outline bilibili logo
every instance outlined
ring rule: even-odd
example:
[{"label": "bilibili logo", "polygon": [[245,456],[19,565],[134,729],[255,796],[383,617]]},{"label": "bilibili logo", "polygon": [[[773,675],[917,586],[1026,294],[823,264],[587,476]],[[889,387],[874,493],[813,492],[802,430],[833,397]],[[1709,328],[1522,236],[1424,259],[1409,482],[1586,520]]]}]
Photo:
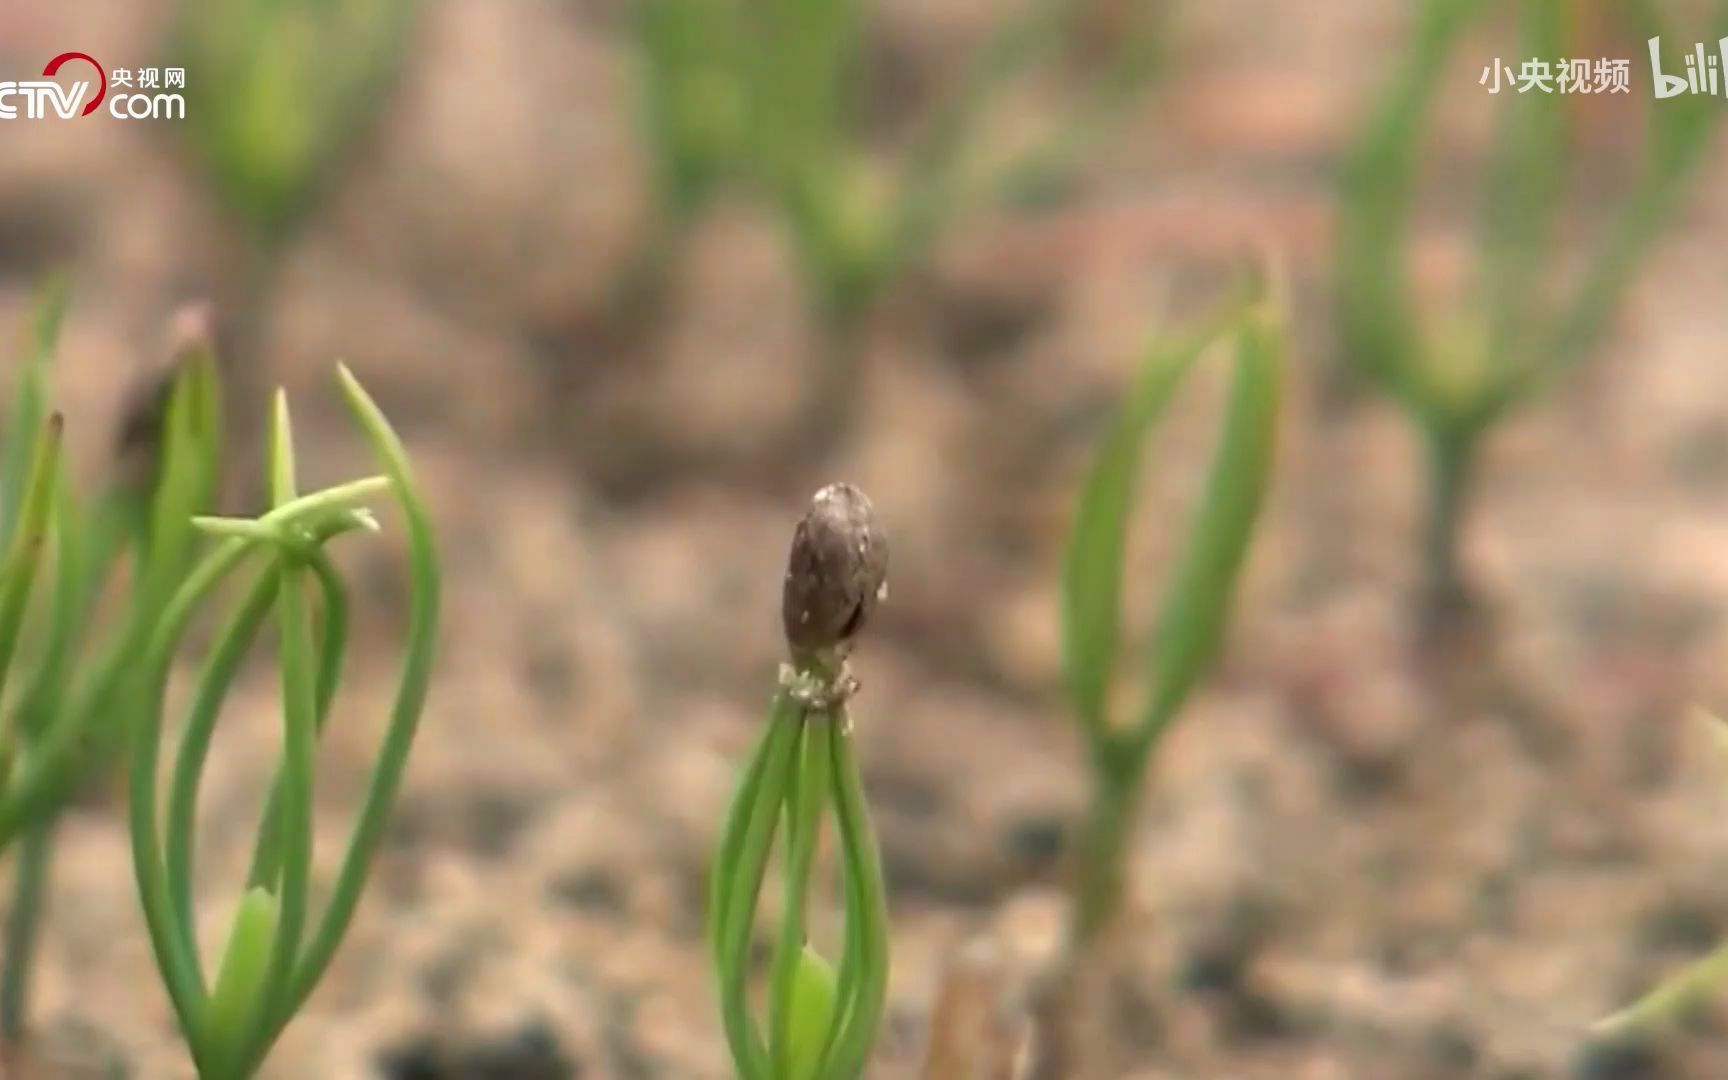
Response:
[{"label": "bilibili logo", "polygon": [[1710,96],[1728,96],[1728,80],[1723,80],[1723,72],[1728,70],[1728,38],[1723,38],[1714,43],[1714,50],[1707,51],[1705,43],[1699,42],[1683,58],[1684,74],[1664,72],[1659,37],[1653,37],[1646,41],[1652,67],[1652,76],[1655,96],[1659,99],[1671,98],[1683,94],[1702,94]]}]

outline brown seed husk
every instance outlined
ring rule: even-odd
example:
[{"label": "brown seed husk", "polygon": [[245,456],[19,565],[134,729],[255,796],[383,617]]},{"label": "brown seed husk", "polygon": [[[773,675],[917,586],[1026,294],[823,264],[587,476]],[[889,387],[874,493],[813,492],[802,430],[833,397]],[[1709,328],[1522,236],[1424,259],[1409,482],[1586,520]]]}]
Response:
[{"label": "brown seed husk", "polygon": [[857,636],[886,592],[888,544],[868,497],[854,485],[836,482],[816,492],[809,511],[795,529],[783,591],[783,620],[787,642],[795,655],[844,648]]},{"label": "brown seed husk", "polygon": [[212,350],[215,330],[215,311],[207,301],[186,304],[173,315],[168,332],[168,361],[138,380],[124,399],[114,434],[112,449],[119,485],[134,490],[145,490],[153,483],[159,463],[168,408],[177,382],[184,366]]}]

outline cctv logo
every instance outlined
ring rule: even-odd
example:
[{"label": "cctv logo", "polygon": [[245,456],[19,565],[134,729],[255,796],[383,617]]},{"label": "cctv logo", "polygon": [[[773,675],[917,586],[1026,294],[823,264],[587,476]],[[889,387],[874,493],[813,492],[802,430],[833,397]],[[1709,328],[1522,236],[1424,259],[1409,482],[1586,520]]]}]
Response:
[{"label": "cctv logo", "polygon": [[[109,79],[102,65],[90,55],[79,52],[66,52],[55,57],[43,68],[41,80],[0,81],[0,121],[19,119],[42,119],[52,115],[64,120],[88,116],[107,101],[109,114],[116,119],[184,119],[185,103],[183,95],[175,93],[109,93]],[[97,76],[94,97],[90,96],[92,82],[80,79],[64,86],[53,80],[67,64],[74,61],[89,64]],[[116,79],[118,85],[128,85],[132,78],[128,72],[125,80]]]}]

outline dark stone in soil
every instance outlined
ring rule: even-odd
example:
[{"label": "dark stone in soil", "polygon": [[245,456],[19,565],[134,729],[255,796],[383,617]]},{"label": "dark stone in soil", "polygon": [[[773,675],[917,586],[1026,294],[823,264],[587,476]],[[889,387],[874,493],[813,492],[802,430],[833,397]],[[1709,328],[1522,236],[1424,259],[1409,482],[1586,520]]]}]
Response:
[{"label": "dark stone in soil", "polygon": [[615,874],[601,866],[571,867],[548,884],[548,895],[556,901],[592,915],[616,917],[624,913],[627,903],[626,889]]},{"label": "dark stone in soil", "polygon": [[1227,1024],[1229,1032],[1234,1039],[1245,1042],[1267,1041],[1289,1037],[1297,1033],[1300,1026],[1283,1003],[1264,993],[1250,990],[1233,995],[1228,1001]]},{"label": "dark stone in soil", "polygon": [[450,795],[404,799],[393,816],[384,841],[391,850],[410,851],[426,846],[454,847],[483,858],[498,859],[508,857],[525,828],[532,822],[548,800],[544,792],[481,788]]},{"label": "dark stone in soil", "polygon": [[1467,1031],[1451,1023],[1444,1022],[1435,1025],[1427,1034],[1425,1040],[1428,1056],[1438,1068],[1465,1077],[1473,1075],[1481,1059],[1481,1055],[1474,1037]]},{"label": "dark stone in soil", "polygon": [[1199,945],[1189,953],[1180,970],[1177,983],[1185,991],[1196,994],[1233,994],[1243,990],[1246,968],[1251,955],[1241,943],[1228,940],[1216,940]]},{"label": "dark stone in soil", "polygon": [[544,1022],[534,1021],[511,1033],[493,1038],[447,1044],[433,1035],[384,1052],[378,1059],[379,1074],[387,1080],[576,1080],[583,1072],[561,1047],[555,1034]]},{"label": "dark stone in soil", "polygon": [[1015,864],[1029,874],[1042,875],[1054,870],[1069,846],[1068,823],[1058,812],[1028,814],[1007,824],[1004,841],[1007,854]]},{"label": "dark stone in soil", "polygon": [[1570,1073],[1574,1080],[1657,1080],[1670,1074],[1661,1054],[1647,1041],[1632,1037],[1624,1037],[1593,1041],[1585,1044],[1575,1056]]},{"label": "dark stone in soil", "polygon": [[1640,935],[1646,948],[1657,951],[1671,950],[1683,954],[1700,954],[1712,948],[1723,937],[1725,928],[1720,914],[1706,904],[1683,899],[1671,902],[1647,914],[1640,929]]},{"label": "dark stone in soil", "polygon": [[1248,932],[1219,937],[1198,946],[1189,954],[1178,973],[1178,984],[1183,991],[1207,999],[1221,1014],[1233,1039],[1255,1041],[1280,1038],[1292,1034],[1297,1025],[1283,1004],[1253,985],[1248,970],[1259,943],[1256,933]]}]

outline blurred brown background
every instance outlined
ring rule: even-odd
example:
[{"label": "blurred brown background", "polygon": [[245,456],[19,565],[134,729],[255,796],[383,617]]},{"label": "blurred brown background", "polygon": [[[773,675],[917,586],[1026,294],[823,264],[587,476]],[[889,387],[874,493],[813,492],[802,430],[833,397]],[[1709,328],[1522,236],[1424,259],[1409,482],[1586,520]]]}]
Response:
[{"label": "blurred brown background", "polygon": [[[708,217],[649,335],[609,327],[607,300],[647,215],[644,157],[633,129],[624,0],[427,0],[415,27],[401,84],[285,255],[230,379],[240,445],[271,383],[291,391],[310,483],[366,467],[329,379],[334,359],[348,359],[404,433],[436,505],[449,583],[442,666],[373,888],[331,975],[273,1055],[270,1077],[720,1077],[727,1074],[702,942],[703,869],[737,766],[762,715],[778,655],[777,592],[791,526],[816,485],[844,477],[870,491],[893,537],[892,595],[857,658],[862,752],[883,838],[894,919],[892,1008],[875,1076],[913,1075],[938,978],[965,942],[992,942],[1012,991],[1058,944],[1067,833],[1086,783],[1058,684],[1056,575],[1078,476],[1149,335],[1205,311],[1246,243],[1277,245],[1292,274],[1292,363],[1278,477],[1221,666],[1157,761],[1135,856],[1130,933],[1100,1026],[1127,1076],[1380,1079],[1728,1076],[1727,1008],[1665,1045],[1606,1057],[1581,1054],[1586,1025],[1728,934],[1728,790],[1685,708],[1728,703],[1728,363],[1728,201],[1720,146],[1631,296],[1600,359],[1494,438],[1464,550],[1497,618],[1492,644],[1440,682],[1410,637],[1420,470],[1403,418],[1341,377],[1330,351],[1326,287],[1336,162],[1406,39],[1406,2],[1213,0],[1176,9],[1168,65],[1050,207],[969,213],[872,316],[854,431],[824,457],[778,454],[816,367],[796,272],[776,231],[738,203]],[[126,124],[99,115],[85,121],[0,124],[0,328],[17,339],[39,276],[67,264],[75,281],[59,376],[70,428],[92,454],[133,374],[159,362],[168,314],[181,301],[212,295],[232,313],[236,244],[169,122]],[[119,808],[96,798],[67,823],[36,1010],[56,1076],[117,1059],[136,1077],[187,1076],[137,912]],[[346,552],[366,578],[360,662],[328,737],[319,809],[332,862],[386,705],[401,594],[389,535]],[[207,787],[202,921],[213,941],[225,927],[272,741],[272,688],[260,667],[222,733]],[[125,66],[161,65],[170,4],[0,1],[0,76],[22,78],[70,48]],[[1215,426],[1215,384],[1205,379],[1159,435],[1147,473],[1130,571],[1132,611],[1149,615]],[[1447,195],[1476,169],[1492,104],[1476,73],[1514,45],[1491,28],[1471,39],[1434,136],[1436,205],[1420,236],[1422,280],[1444,291],[1470,243]],[[982,0],[884,0],[875,21],[885,87],[920,108],[999,13]],[[1079,62],[1017,89],[1010,121],[1048,122],[1072,100]],[[1606,175],[1636,133],[1600,106],[1585,134]],[[1638,43],[1607,38],[1599,51],[1643,69]]]}]

